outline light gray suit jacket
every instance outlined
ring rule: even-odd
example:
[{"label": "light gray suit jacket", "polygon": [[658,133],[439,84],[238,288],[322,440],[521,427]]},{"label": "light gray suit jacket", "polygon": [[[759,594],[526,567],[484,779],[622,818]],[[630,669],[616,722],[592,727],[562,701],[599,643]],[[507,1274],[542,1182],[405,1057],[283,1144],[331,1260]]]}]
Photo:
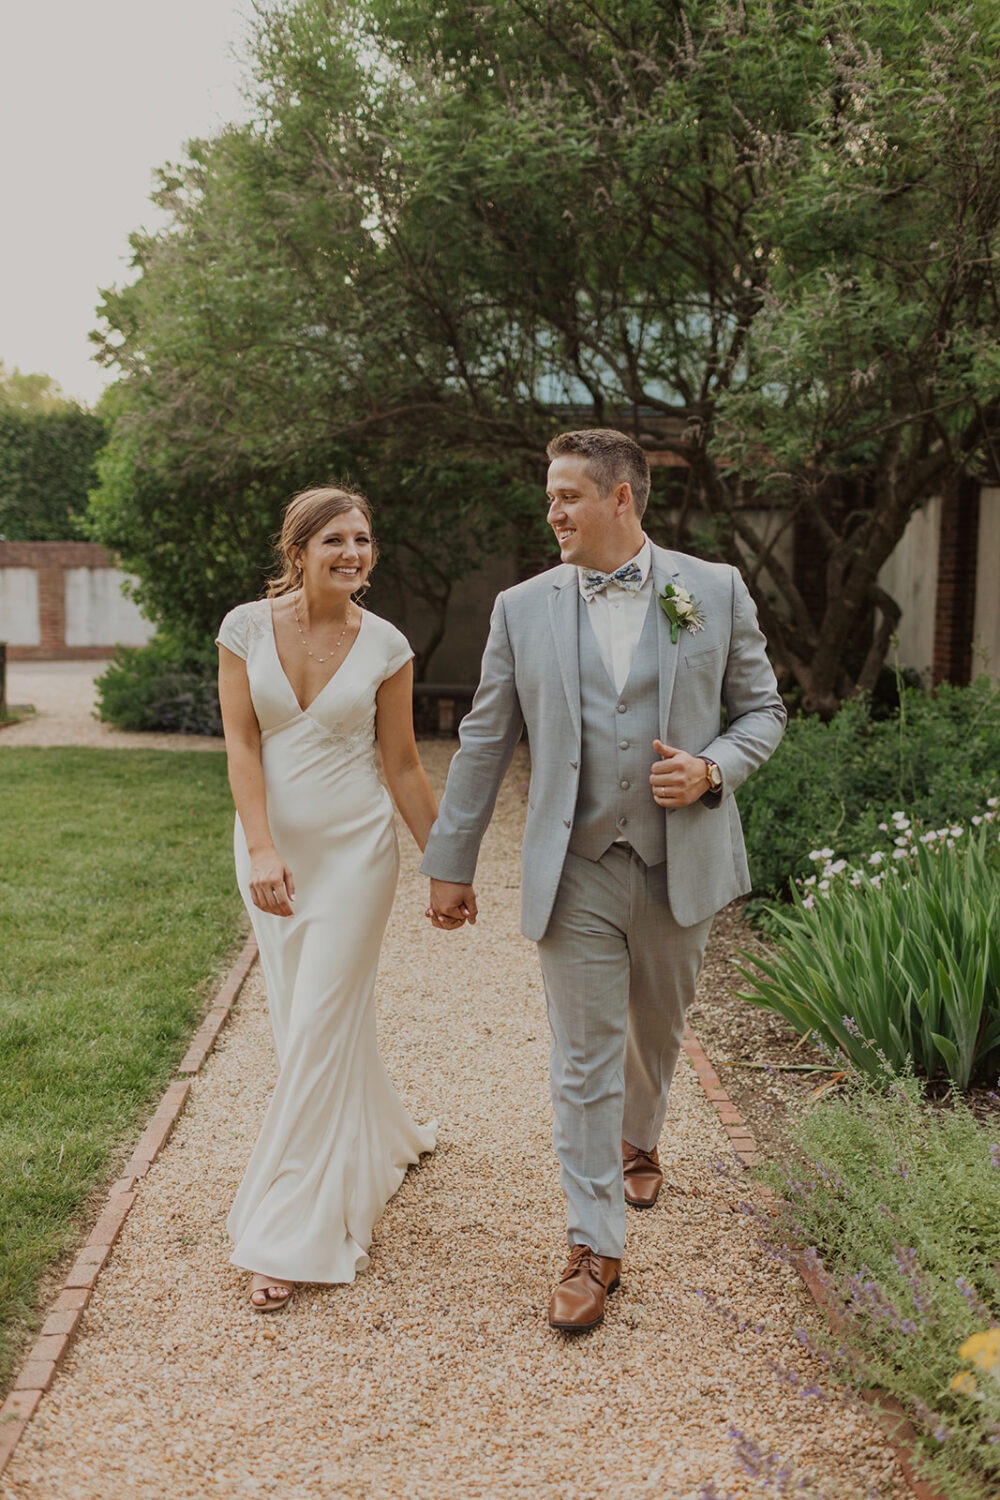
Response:
[{"label": "light gray suit jacket", "polygon": [[[523,726],[527,729],[532,766],[522,857],[522,932],[535,941],[545,934],[566,856],[577,798],[581,749],[578,568],[561,565],[501,593],[495,602],[478,691],[460,730],[460,748],[452,762],[445,794],[422,861],[423,873],[460,884],[473,882],[480,845]],[[751,888],[742,828],[733,792],[780,743],[786,717],[749,593],[736,569],[653,546],[653,580],[658,594],[669,581],[684,587],[700,602],[706,625],[698,634],[681,629],[676,645],[671,640],[669,621],[658,606],[660,738],[670,746],[713,759],[723,772],[723,792],[665,813],[668,893],[672,914],[682,927],[700,922]],[[650,765],[659,757],[650,745]]]}]

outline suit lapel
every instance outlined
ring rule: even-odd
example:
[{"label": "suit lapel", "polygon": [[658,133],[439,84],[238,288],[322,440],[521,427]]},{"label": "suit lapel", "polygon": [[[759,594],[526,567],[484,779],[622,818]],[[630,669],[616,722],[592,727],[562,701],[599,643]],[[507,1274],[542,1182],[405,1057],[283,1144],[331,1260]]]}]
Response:
[{"label": "suit lapel", "polygon": [[564,690],[578,744],[582,733],[581,718],[579,646],[579,590],[575,568],[567,581],[555,585],[548,601],[550,625]]},{"label": "suit lapel", "polygon": [[[657,601],[653,603],[657,618],[659,670],[659,718],[661,739],[665,735],[673,693],[679,655],[680,641],[675,644],[671,639],[670,622]],[[681,584],[680,572],[675,567],[670,553],[654,545],[652,569],[655,593],[659,595],[668,583]]]}]

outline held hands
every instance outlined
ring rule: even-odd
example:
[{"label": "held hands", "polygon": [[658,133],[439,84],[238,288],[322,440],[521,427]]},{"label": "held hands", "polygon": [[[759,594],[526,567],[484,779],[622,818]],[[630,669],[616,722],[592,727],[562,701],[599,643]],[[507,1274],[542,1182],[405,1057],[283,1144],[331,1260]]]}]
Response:
[{"label": "held hands", "polygon": [[447,931],[455,930],[467,921],[472,925],[476,923],[478,912],[474,888],[470,885],[430,879],[430,903],[425,913],[435,927]]},{"label": "held hands", "polygon": [[270,914],[288,917],[294,915],[292,903],[295,893],[294,881],[291,872],[281,859],[274,847],[254,853],[251,857],[250,888],[252,900],[259,909]]},{"label": "held hands", "polygon": [[653,741],[653,747],[662,758],[652,764],[650,779],[654,800],[657,806],[667,810],[690,805],[698,801],[709,789],[707,767],[704,759],[666,745],[657,739]]}]

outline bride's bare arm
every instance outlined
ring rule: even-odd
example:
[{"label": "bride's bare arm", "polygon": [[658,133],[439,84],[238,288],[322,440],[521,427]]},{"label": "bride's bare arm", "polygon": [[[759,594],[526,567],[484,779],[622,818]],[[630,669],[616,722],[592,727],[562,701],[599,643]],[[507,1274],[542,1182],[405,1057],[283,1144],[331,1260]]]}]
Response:
[{"label": "bride's bare arm", "polygon": [[412,712],[412,694],[413,674],[412,662],[408,662],[381,685],[376,696],[376,731],[386,783],[395,804],[420,849],[424,849],[431,828],[437,816],[437,805],[419,756],[414,734]]},{"label": "bride's bare arm", "polygon": [[294,882],[291,872],[276,852],[268,821],[265,786],[260,748],[260,729],[252,704],[245,661],[220,644],[219,695],[227,753],[228,776],[237,811],[246,839],[251,861],[250,888],[254,904],[264,911],[284,916],[293,915]]}]

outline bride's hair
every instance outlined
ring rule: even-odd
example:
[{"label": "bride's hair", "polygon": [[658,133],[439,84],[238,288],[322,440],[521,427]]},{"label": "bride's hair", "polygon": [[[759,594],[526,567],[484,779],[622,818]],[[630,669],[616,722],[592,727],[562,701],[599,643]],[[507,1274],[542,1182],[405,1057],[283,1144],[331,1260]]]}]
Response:
[{"label": "bride's hair", "polygon": [[364,517],[372,537],[372,567],[378,558],[369,503],[362,494],[333,486],[317,486],[294,495],[286,507],[281,530],[274,546],[281,571],[268,582],[267,596],[274,597],[291,592],[300,586],[299,570],[293,559],[306,545],[311,537],[336,517],[356,508]]}]

